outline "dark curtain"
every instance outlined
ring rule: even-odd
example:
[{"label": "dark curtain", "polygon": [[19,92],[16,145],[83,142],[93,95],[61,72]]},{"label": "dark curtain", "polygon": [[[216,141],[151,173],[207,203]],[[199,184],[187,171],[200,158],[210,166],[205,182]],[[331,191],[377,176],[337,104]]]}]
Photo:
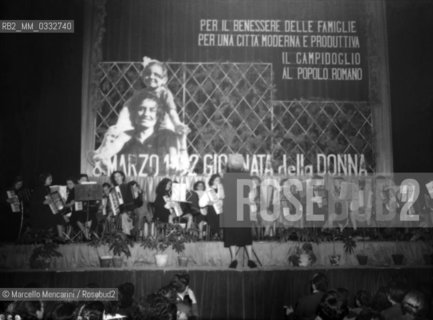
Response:
[{"label": "dark curtain", "polygon": [[[333,269],[278,270],[270,271],[257,270],[237,271],[221,271],[197,270],[189,271],[191,288],[195,291],[199,304],[200,312],[203,319],[283,319],[283,305],[294,304],[299,297],[308,293],[308,283],[314,273],[321,271],[327,275],[333,288],[347,288],[353,295],[357,290],[364,289],[373,293],[380,287],[385,285],[392,279],[397,277],[400,279],[407,278],[412,285],[422,285],[427,288],[432,285],[433,270],[429,268],[377,269],[373,268],[347,269],[337,268]],[[60,272],[9,272],[0,274],[0,287],[19,287],[31,282],[37,281],[42,287],[71,287],[76,288],[83,287],[90,283],[95,283],[102,287],[115,287],[121,283],[129,281],[135,284],[137,297],[145,296],[157,290],[162,286],[169,283],[173,275],[180,271],[148,270],[119,271],[96,270],[92,271]]]},{"label": "dark curtain", "polygon": [[82,26],[83,4],[81,0],[64,1],[48,0],[35,1],[29,0],[19,0],[12,2],[2,2],[0,6],[0,19],[69,19],[75,21],[75,32],[67,34],[39,33],[0,34],[0,40],[2,47],[0,54],[1,67],[2,113],[0,120],[0,174],[2,186],[9,185],[14,176],[19,174],[24,176],[29,185],[41,171],[48,171],[54,174],[55,183],[62,184],[67,175],[78,175],[80,154],[79,138],[81,129],[81,67],[83,30]]}]

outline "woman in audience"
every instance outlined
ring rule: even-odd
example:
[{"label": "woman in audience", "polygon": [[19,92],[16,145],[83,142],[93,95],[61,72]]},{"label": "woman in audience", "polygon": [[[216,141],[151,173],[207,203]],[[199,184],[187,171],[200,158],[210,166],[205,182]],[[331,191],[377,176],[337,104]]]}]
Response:
[{"label": "woman in audience", "polygon": [[405,320],[427,320],[429,311],[427,298],[425,294],[420,291],[416,290],[410,290],[404,297],[401,303],[403,316]]},{"label": "woman in audience", "polygon": [[397,281],[392,281],[388,287],[387,298],[391,306],[381,312],[382,317],[386,320],[391,320],[398,319],[402,317],[402,312],[401,303],[407,291],[403,282]]},{"label": "woman in audience", "polygon": [[177,298],[176,300],[178,305],[186,305],[191,312],[187,314],[189,320],[192,316],[196,320],[199,316],[197,299],[193,291],[189,286],[189,274],[176,274],[172,282],[177,292]]},{"label": "woman in audience", "polygon": [[76,310],[77,307],[76,304],[68,302],[60,302],[54,306],[54,309],[48,314],[47,315],[46,319],[49,320],[75,320]]},{"label": "woman in audience", "polygon": [[39,301],[19,301],[15,306],[14,310],[13,310],[15,314],[18,314],[21,318],[23,320],[40,320],[44,319],[44,306],[43,302]]},{"label": "woman in audience", "polygon": [[387,291],[388,291],[386,287],[380,287],[372,299],[371,306],[372,309],[377,312],[381,312],[391,306],[390,302],[388,300],[387,295]]},{"label": "woman in audience", "polygon": [[355,295],[354,298],[353,304],[354,308],[350,308],[349,314],[346,316],[345,320],[351,320],[356,318],[359,314],[365,310],[370,310],[370,303],[371,297],[368,291],[364,290],[358,290]]},{"label": "woman in audience", "polygon": [[342,320],[348,313],[347,306],[344,305],[344,301],[341,300],[337,291],[335,290],[330,290],[323,296],[321,301],[317,309],[317,315],[315,320]]}]

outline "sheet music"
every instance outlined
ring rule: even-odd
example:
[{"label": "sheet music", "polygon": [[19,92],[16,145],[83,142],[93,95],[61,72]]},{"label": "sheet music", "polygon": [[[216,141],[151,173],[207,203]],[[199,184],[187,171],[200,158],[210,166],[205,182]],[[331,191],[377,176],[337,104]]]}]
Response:
[{"label": "sheet music", "polygon": [[172,191],[171,200],[174,201],[182,202],[186,202],[187,185],[184,183],[173,183],[172,186]]},{"label": "sheet music", "polygon": [[12,202],[10,203],[11,209],[13,213],[17,213],[21,211],[21,208],[19,199],[14,190],[9,190],[6,192],[7,194],[8,199],[11,199]]},{"label": "sheet music", "polygon": [[74,203],[74,207],[75,211],[82,211],[83,209],[83,203],[80,201],[75,201]]},{"label": "sheet music", "polygon": [[53,185],[55,186],[50,186],[50,191],[51,193],[56,192],[58,192],[64,201],[68,200],[67,199],[67,188],[66,186],[58,185]]}]

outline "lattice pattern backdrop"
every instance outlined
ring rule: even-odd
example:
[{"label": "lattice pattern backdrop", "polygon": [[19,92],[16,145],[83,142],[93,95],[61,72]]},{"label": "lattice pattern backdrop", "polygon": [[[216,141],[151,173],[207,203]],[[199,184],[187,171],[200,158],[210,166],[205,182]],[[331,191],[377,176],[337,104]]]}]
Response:
[{"label": "lattice pattern backdrop", "polygon": [[293,163],[297,154],[304,154],[306,164],[315,164],[316,154],[320,153],[329,154],[364,154],[366,158],[367,170],[373,173],[375,166],[375,158],[373,152],[373,128],[371,107],[367,103],[363,102],[319,101],[273,101],[273,131],[274,135],[273,158],[280,159],[284,153]]},{"label": "lattice pattern backdrop", "polygon": [[[182,63],[170,62],[166,64],[169,71],[169,87],[175,97],[179,113],[184,122],[192,129],[188,137],[188,152],[201,154],[210,153],[227,153],[238,152],[244,154],[272,153],[276,161],[275,166],[279,165],[278,160],[284,152],[290,159],[294,160],[296,153],[304,153],[307,163],[314,163],[315,153],[365,153],[370,170],[374,169],[372,125],[372,116],[370,107],[366,103],[358,102],[313,101],[272,101],[273,83],[272,65],[268,63]],[[139,62],[101,62],[98,71],[98,98],[100,102],[96,109],[96,124],[95,149],[99,146],[108,127],[114,124],[125,101],[137,90],[143,88],[139,76],[143,66]]]}]

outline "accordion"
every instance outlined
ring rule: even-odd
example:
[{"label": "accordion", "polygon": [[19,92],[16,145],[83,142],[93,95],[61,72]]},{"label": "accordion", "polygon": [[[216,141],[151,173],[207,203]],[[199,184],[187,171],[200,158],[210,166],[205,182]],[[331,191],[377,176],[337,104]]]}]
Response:
[{"label": "accordion", "polygon": [[14,190],[9,190],[6,192],[11,208],[11,209],[13,213],[17,213],[21,211],[21,204],[18,196],[15,192]]},{"label": "accordion", "polygon": [[52,192],[45,196],[46,200],[48,200],[48,204],[53,214],[57,214],[65,209],[65,203],[59,192],[55,191],[56,192]]},{"label": "accordion", "polygon": [[141,206],[142,204],[140,194],[135,186],[130,184],[122,184],[122,185],[114,187],[111,191],[108,198],[109,198],[110,205],[114,215],[128,211],[131,211]]}]

